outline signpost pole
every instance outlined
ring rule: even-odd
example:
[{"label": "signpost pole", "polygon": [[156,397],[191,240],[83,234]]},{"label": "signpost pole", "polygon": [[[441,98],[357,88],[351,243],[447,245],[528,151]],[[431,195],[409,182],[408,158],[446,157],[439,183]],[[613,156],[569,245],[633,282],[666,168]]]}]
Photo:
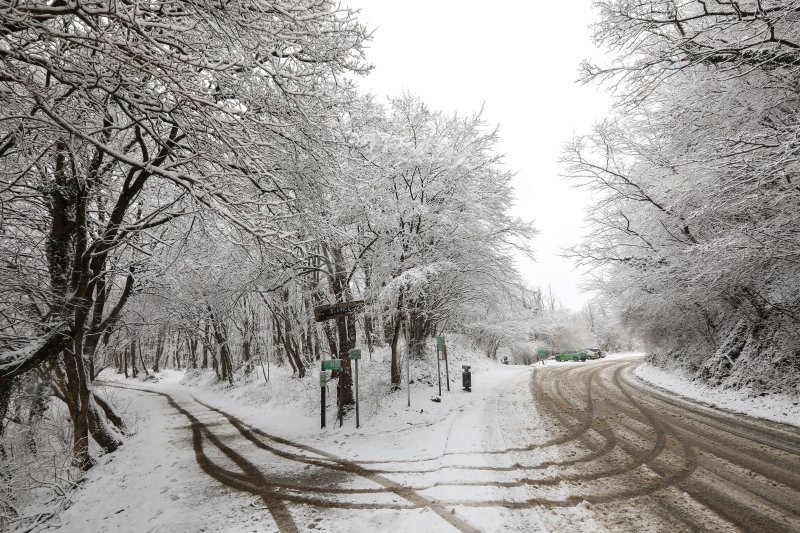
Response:
[{"label": "signpost pole", "polygon": [[443,356],[444,354],[446,373],[447,391],[450,392],[449,370],[449,361],[447,356],[446,343],[443,339]]},{"label": "signpost pole", "polygon": [[410,360],[409,354],[407,349],[406,352],[406,377],[407,399],[407,406],[410,407],[410,377],[409,379],[410,371],[410,363],[409,358]]},{"label": "signpost pole", "polygon": [[355,361],[355,377],[356,395],[355,399],[356,405],[355,404],[356,414],[356,426],[358,429],[360,424],[359,417],[359,397],[358,380],[359,370],[358,372],[359,365],[359,361],[357,358]]},{"label": "signpost pole", "polygon": [[441,382],[441,372],[440,353],[438,339],[437,342],[437,346],[436,350],[437,360],[437,365],[438,387],[438,394],[440,397],[442,393]]},{"label": "signpost pole", "polygon": [[343,424],[343,408],[342,404],[343,392],[343,383],[342,378],[343,370],[339,370],[339,376],[337,386],[337,401],[338,411],[339,427],[341,428]]},{"label": "signpost pole", "polygon": [[359,389],[358,385],[359,365],[359,361],[361,358],[361,349],[353,348],[348,351],[348,355],[350,360],[355,362],[355,402],[356,422],[356,426],[358,429],[360,425],[359,410]]},{"label": "signpost pole", "polygon": [[[326,428],[326,388],[324,380],[321,377],[320,381],[321,389],[321,428]],[[324,363],[322,367],[324,370]],[[322,370],[321,375],[322,377]]]},{"label": "signpost pole", "polygon": [[[321,390],[321,427],[324,428],[326,424],[326,396],[327,390],[326,386],[327,380],[327,375],[325,371],[330,370],[341,370],[341,360],[335,359],[329,360],[322,360],[321,363],[320,382]],[[339,390],[337,384],[337,397]]]}]

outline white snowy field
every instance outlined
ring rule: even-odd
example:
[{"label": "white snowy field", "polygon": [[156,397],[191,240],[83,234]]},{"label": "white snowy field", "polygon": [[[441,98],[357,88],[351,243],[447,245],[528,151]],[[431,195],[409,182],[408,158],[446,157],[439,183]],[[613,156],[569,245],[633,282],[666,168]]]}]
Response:
[{"label": "white snowy field", "polygon": [[[451,390],[448,394],[445,382],[440,404],[430,399],[438,394],[435,361],[412,365],[411,407],[407,406],[406,390],[388,392],[386,352],[361,360],[361,427],[356,430],[354,414],[349,412],[342,428],[335,423],[334,390],[329,384],[327,428],[320,428],[318,379],[292,380],[274,371],[268,385],[260,374],[248,384],[233,388],[205,383],[209,377],[162,371],[158,382],[126,379],[109,372],[103,374],[109,392],[135,421],[136,433],[119,451],[104,458],[88,475],[88,482],[73,498],[75,504],[60,516],[60,531],[276,531],[279,518],[282,530],[309,529],[320,531],[447,531],[472,528],[482,531],[602,531],[587,503],[579,502],[548,509],[534,504],[537,498],[567,500],[569,484],[535,489],[525,482],[532,468],[564,458],[560,446],[533,447],[551,437],[532,399],[529,384],[535,367],[500,365],[464,348],[450,361]],[[274,488],[275,501],[286,501],[283,519],[267,499],[230,487],[246,475]],[[264,436],[248,442],[231,422],[210,406],[236,418],[240,424]],[[461,362],[473,365],[472,393],[460,389]],[[212,478],[205,471],[219,466],[229,478]],[[170,398],[121,387],[130,387],[168,394]]]},{"label": "white snowy field", "polygon": [[[386,351],[363,360],[360,365],[361,427],[356,429],[354,413],[347,414],[342,428],[336,423],[333,384],[328,384],[327,428],[320,428],[318,375],[303,379],[289,378],[282,369],[273,369],[268,384],[259,373],[233,387],[217,383],[212,373],[162,371],[156,380],[127,379],[107,370],[102,376],[106,393],[125,410],[135,432],[120,450],[103,458],[72,497],[73,504],[51,525],[61,531],[354,531],[605,531],[609,526],[609,505],[591,505],[575,494],[592,494],[574,473],[592,475],[592,462],[572,472],[567,465],[575,461],[576,444],[563,445],[551,418],[533,402],[533,381],[560,367],[559,377],[589,375],[609,366],[606,361],[642,359],[640,353],[610,354],[605,359],[580,363],[548,361],[529,366],[500,365],[463,346],[450,361],[451,391],[444,384],[440,403],[431,400],[438,395],[435,360],[412,364],[411,407],[403,389],[390,392]],[[690,388],[687,380],[667,376],[658,384],[650,367],[639,365],[647,382],[708,404],[711,400],[738,406],[745,394],[719,396]],[[472,393],[460,390],[461,363],[473,366]],[[651,523],[645,515],[623,523]],[[627,438],[637,440],[629,428],[619,428]],[[623,472],[615,482],[625,482]]]}]

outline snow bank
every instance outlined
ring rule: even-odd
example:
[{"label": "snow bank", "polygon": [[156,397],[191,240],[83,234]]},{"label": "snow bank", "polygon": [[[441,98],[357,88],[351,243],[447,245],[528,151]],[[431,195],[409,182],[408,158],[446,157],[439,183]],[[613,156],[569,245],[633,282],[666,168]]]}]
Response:
[{"label": "snow bank", "polygon": [[800,427],[800,397],[776,393],[761,393],[757,395],[752,389],[733,390],[714,388],[690,379],[687,375],[675,370],[668,372],[658,368],[648,363],[643,363],[635,369],[634,374],[640,378],[658,387],[681,395],[697,402],[767,420],[789,424]]},{"label": "snow bank", "polygon": [[[269,370],[269,381],[265,381],[265,371],[258,364],[250,374],[237,373],[234,387],[218,380],[213,370],[189,370],[179,379],[180,385],[194,389],[205,394],[210,390],[216,401],[235,404],[239,407],[248,406],[260,410],[267,408],[275,417],[275,410],[287,409],[304,414],[318,423],[320,398],[319,367],[312,367],[303,379],[293,377],[288,366],[279,367],[272,364]],[[359,364],[359,385],[360,413],[362,420],[371,417],[398,399],[406,399],[405,361],[401,361],[401,388],[394,391],[389,379],[391,359],[389,346],[376,347],[370,356],[365,346],[359,346],[362,350],[362,359]],[[470,364],[474,380],[480,380],[480,375],[497,364],[459,335],[452,334],[447,337],[449,364],[450,388],[455,391],[461,389],[461,364]],[[412,405],[421,401],[426,405],[430,403],[430,396],[438,394],[437,366],[434,343],[429,343],[425,360],[410,360],[410,385],[412,397]],[[327,387],[329,408],[335,408],[336,380],[329,380]],[[443,392],[447,389],[445,361],[441,362],[441,379]],[[171,375],[166,381],[162,379],[160,383],[175,383],[176,379]]]}]

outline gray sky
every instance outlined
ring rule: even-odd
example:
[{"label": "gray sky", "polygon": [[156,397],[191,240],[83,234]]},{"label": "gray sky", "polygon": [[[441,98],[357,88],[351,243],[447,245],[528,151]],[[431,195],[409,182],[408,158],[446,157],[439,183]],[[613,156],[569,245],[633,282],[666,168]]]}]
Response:
[{"label": "gray sky", "polygon": [[398,96],[403,90],[415,93],[433,108],[467,115],[485,106],[484,116],[491,125],[499,125],[507,166],[517,172],[515,215],[534,220],[539,233],[533,242],[538,262],[521,259],[518,265],[530,284],[544,288],[551,284],[558,299],[570,308],[579,309],[590,296],[580,291],[581,273],[573,269],[572,262],[558,257],[562,247],[577,243],[583,231],[585,213],[590,201],[584,191],[571,188],[558,174],[562,171],[557,162],[563,145],[573,134],[585,132],[607,112],[608,98],[598,87],[575,85],[580,60],[600,55],[591,43],[589,25],[593,19],[591,0],[572,0],[568,2],[522,2],[510,0],[483,2],[460,0],[405,0],[401,3],[384,0],[348,0],[344,3],[361,10],[360,18],[375,33],[367,51],[369,60],[375,67],[372,73],[359,81],[361,87],[380,96]]}]

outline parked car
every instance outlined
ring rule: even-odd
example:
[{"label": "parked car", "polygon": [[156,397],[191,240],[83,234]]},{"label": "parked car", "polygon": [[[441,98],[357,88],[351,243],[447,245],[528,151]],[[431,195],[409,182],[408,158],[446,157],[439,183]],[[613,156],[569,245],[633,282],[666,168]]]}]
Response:
[{"label": "parked car", "polygon": [[572,351],[558,354],[553,358],[557,361],[586,361],[588,356],[585,351]]},{"label": "parked car", "polygon": [[593,359],[597,359],[605,357],[605,356],[601,350],[596,348],[588,348],[584,350],[583,351],[587,353],[588,358]]}]

